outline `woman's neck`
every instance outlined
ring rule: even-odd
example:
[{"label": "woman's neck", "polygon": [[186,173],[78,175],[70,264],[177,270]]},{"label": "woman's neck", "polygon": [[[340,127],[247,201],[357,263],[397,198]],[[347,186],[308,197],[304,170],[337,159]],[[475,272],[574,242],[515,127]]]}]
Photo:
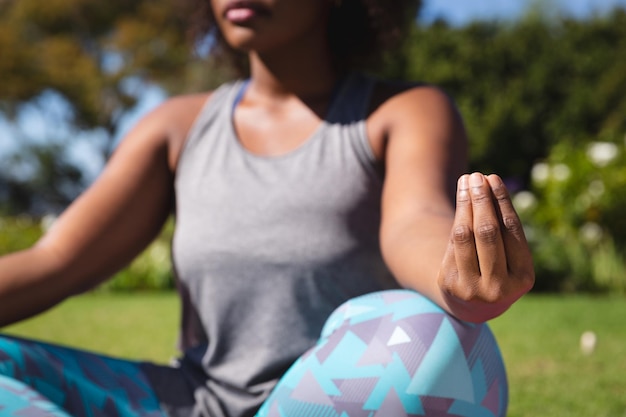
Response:
[{"label": "woman's neck", "polygon": [[250,90],[269,99],[280,99],[289,96],[296,96],[305,101],[310,100],[316,100],[330,96],[336,84],[338,75],[333,65],[331,54],[325,39],[314,38],[295,44],[286,46],[277,50],[262,53],[258,52],[250,52],[250,61],[251,77]]}]

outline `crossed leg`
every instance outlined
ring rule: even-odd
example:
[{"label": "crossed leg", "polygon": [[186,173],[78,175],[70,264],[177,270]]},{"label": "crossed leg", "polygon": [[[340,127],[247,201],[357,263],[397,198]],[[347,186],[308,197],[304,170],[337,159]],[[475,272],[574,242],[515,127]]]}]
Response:
[{"label": "crossed leg", "polygon": [[500,417],[506,414],[508,395],[506,373],[499,349],[488,326],[460,322],[421,295],[406,289],[369,294],[349,301],[337,309],[327,321],[319,343],[299,359],[281,379],[271,395],[260,410],[256,417],[384,417],[425,416]]}]

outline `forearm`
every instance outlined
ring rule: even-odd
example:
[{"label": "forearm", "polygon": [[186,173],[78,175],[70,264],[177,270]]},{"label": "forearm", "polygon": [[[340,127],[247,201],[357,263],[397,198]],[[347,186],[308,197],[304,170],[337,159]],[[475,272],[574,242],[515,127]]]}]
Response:
[{"label": "forearm", "polygon": [[437,284],[437,280],[448,243],[453,219],[448,214],[437,215],[419,216],[424,218],[417,220],[413,220],[401,227],[394,225],[395,230],[383,229],[381,244],[384,258],[398,283],[403,287],[412,289],[429,298],[446,310],[447,305]]},{"label": "forearm", "polygon": [[61,270],[58,266],[58,261],[52,252],[43,247],[36,246],[30,249],[0,257],[0,327],[30,317],[51,307],[71,294],[71,290],[63,279]]}]

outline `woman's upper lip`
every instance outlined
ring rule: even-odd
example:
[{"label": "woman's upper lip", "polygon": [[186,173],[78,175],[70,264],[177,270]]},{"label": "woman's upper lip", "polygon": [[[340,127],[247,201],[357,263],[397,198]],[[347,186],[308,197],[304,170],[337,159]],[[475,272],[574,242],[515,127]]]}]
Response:
[{"label": "woman's upper lip", "polygon": [[250,9],[256,12],[260,13],[265,14],[269,12],[269,8],[263,4],[257,1],[245,0],[234,0],[228,2],[225,7],[223,13],[225,16],[230,10],[237,9]]}]

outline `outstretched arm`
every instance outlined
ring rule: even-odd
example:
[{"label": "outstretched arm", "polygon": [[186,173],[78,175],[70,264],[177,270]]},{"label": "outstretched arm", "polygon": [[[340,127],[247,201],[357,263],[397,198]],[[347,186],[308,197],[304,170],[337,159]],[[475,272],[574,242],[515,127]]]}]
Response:
[{"label": "outstretched arm", "polygon": [[0,326],[31,316],[48,308],[67,297],[95,286],[127,264],[157,235],[170,212],[173,195],[173,170],[186,129],[191,123],[195,108],[201,101],[195,99],[177,99],[163,105],[142,120],[121,143],[97,181],[65,211],[46,235],[32,248],[0,258]]},{"label": "outstretched arm", "polygon": [[460,117],[450,100],[437,89],[430,87],[417,87],[390,98],[373,116],[386,121],[386,175],[383,199],[383,216],[381,232],[381,247],[387,263],[401,285],[418,290],[461,320],[481,322],[498,316],[532,287],[534,280],[532,258],[521,226],[503,182],[495,175],[487,177],[481,174],[463,175],[466,165],[466,138]]}]

